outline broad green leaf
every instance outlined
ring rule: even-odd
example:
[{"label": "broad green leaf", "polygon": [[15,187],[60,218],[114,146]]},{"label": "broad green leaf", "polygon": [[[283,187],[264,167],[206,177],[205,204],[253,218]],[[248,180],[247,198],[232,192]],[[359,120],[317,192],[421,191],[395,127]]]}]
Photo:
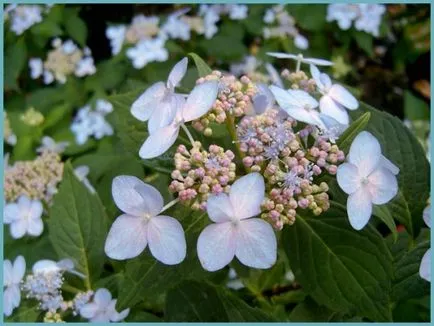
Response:
[{"label": "broad green leaf", "polygon": [[208,284],[208,283],[186,280],[169,291],[167,296],[165,312],[165,318],[167,322],[257,322],[274,321],[272,317],[259,309],[250,307],[243,301],[225,289]]},{"label": "broad green leaf", "polygon": [[332,317],[336,315],[336,312],[327,308],[328,307],[318,305],[315,301],[308,297],[304,302],[298,304],[291,312],[288,319],[292,322],[329,322],[332,318]]},{"label": "broad green leaf", "polygon": [[353,122],[351,124],[342,134],[337,141],[337,145],[338,145],[340,149],[346,153],[348,153],[350,147],[352,142],[357,135],[362,131],[364,130],[369,121],[371,116],[370,112],[366,112]]},{"label": "broad green leaf", "polygon": [[78,10],[75,8],[67,8],[64,12],[64,24],[67,34],[71,36],[81,47],[85,47],[88,33],[86,24],[78,15]]},{"label": "broad green leaf", "polygon": [[38,321],[38,317],[41,315],[41,311],[39,308],[39,303],[33,300],[29,301],[21,302],[20,306],[15,310],[13,312],[11,316],[5,318],[5,322],[12,323],[33,323]]},{"label": "broad green leaf", "polygon": [[66,162],[63,179],[58,192],[54,198],[54,203],[50,210],[48,226],[49,228],[49,236],[53,246],[58,255],[59,259],[67,258],[71,258],[75,263],[77,270],[86,275],[85,284],[88,289],[92,288],[92,283],[96,281],[102,270],[103,264],[105,260],[104,245],[108,229],[108,220],[100,200],[96,194],[91,194],[84,184],[79,181],[75,176],[71,164]]},{"label": "broad green leaf", "polygon": [[5,49],[4,58],[5,62],[4,71],[4,86],[6,91],[10,89],[15,90],[19,89],[18,78],[25,67],[27,62],[27,49],[24,37],[20,37],[14,44],[12,44]]},{"label": "broad green leaf", "polygon": [[207,65],[201,57],[194,53],[189,53],[188,55],[192,58],[196,66],[198,71],[199,77],[203,77],[212,73],[212,69]]},{"label": "broad green leaf", "polygon": [[59,25],[59,24],[53,21],[43,19],[45,20],[31,28],[31,32],[33,35],[33,37],[39,38],[43,37],[45,42],[50,38],[53,37],[60,36],[64,33]]},{"label": "broad green leaf", "polygon": [[390,321],[391,317],[389,296],[392,276],[392,257],[382,237],[370,224],[361,231],[352,230],[345,209],[342,205],[332,202],[329,210],[318,217],[302,216],[298,215],[294,225],[286,228],[283,233],[283,239],[284,247],[297,281],[301,284],[302,288],[315,299],[318,303],[338,312],[355,314],[366,317],[374,321]]},{"label": "broad green leaf", "polygon": [[374,39],[372,35],[368,33],[362,31],[358,31],[354,30],[352,34],[358,46],[371,58],[374,54],[373,47],[373,43]]},{"label": "broad green leaf", "polygon": [[316,34],[322,33],[326,24],[327,8],[324,4],[311,4],[309,5],[301,4],[292,5],[287,7],[289,14],[293,16],[296,20],[298,25],[305,30],[318,32],[320,32]]},{"label": "broad green leaf", "polygon": [[420,98],[415,96],[411,92],[407,90],[404,94],[404,110],[405,118],[413,121],[422,120],[429,120],[430,115],[430,111],[429,104]]},{"label": "broad green leaf", "polygon": [[373,205],[373,215],[377,216],[382,222],[384,222],[389,229],[392,233],[395,242],[397,240],[398,236],[398,234],[395,222],[389,210],[386,206],[382,205]]},{"label": "broad green leaf", "polygon": [[[371,117],[365,129],[370,132],[379,140],[384,155],[401,169],[397,177],[400,194],[386,206],[390,209],[393,217],[405,225],[407,229],[414,237],[418,234],[423,223],[422,216],[422,212],[426,205],[426,201],[429,195],[429,186],[430,174],[429,165],[423,149],[418,141],[399,119],[385,112],[379,111],[364,103],[360,103],[360,109],[350,112],[353,119],[358,118],[365,112],[371,112]],[[400,215],[407,205],[409,214],[404,216]]]},{"label": "broad green leaf", "polygon": [[163,322],[163,320],[157,316],[149,312],[143,311],[131,311],[125,320],[127,322],[131,322],[142,323],[147,322],[154,323]]}]

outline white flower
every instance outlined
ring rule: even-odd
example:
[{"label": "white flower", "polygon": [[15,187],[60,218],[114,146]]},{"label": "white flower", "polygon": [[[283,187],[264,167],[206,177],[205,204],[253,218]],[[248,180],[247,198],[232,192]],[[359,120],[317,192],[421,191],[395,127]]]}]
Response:
[{"label": "white flower", "polygon": [[76,44],[71,40],[66,40],[62,45],[63,52],[69,55],[74,53],[74,52],[78,50],[78,48]]},{"label": "white flower", "polygon": [[308,124],[315,125],[325,130],[325,126],[320,117],[319,113],[316,109],[318,106],[318,102],[311,96],[307,92],[300,90],[285,90],[273,85],[269,87],[280,107],[290,116],[296,120],[304,122]]},{"label": "white flower", "polygon": [[229,195],[225,194],[210,196],[207,202],[207,212],[210,218],[214,223],[206,227],[200,234],[197,245],[198,257],[205,270],[214,271],[221,269],[231,262],[235,256],[246,266],[263,269],[270,268],[277,260],[277,242],[273,229],[270,224],[259,218],[250,218],[260,214],[260,207],[265,195],[265,187],[263,177],[257,173],[251,173],[240,178],[231,186]]},{"label": "white flower", "polygon": [[139,151],[139,156],[144,159],[148,159],[160,156],[162,154],[168,150],[175,142],[178,136],[180,127],[186,128],[184,124],[186,122],[192,121],[201,117],[206,114],[213,105],[217,97],[218,89],[218,81],[207,81],[205,82],[194,87],[194,88],[186,100],[177,101],[177,110],[175,118],[171,124],[160,129],[149,135]]},{"label": "white flower", "polygon": [[61,260],[57,262],[51,260],[45,259],[37,261],[33,266],[32,269],[33,274],[43,273],[47,274],[48,273],[53,273],[64,272],[66,271],[72,274],[74,274],[82,278],[86,277],[85,275],[79,272],[74,269],[74,263],[71,259],[67,258]]},{"label": "white flower", "polygon": [[10,29],[18,35],[20,35],[32,26],[42,21],[42,10],[40,6],[36,5],[18,5],[10,10],[11,22]]},{"label": "white flower", "polygon": [[355,97],[352,94],[339,84],[332,84],[330,77],[325,74],[320,72],[316,66],[310,64],[310,72],[315,81],[317,87],[322,96],[319,103],[320,109],[322,113],[332,117],[340,123],[343,124],[349,124],[349,117],[345,108],[352,110],[358,109],[359,104]]},{"label": "white flower", "polygon": [[284,85],[282,80],[279,74],[275,68],[270,63],[266,63],[265,66],[266,69],[272,83],[277,86],[281,88],[284,88]]},{"label": "white flower", "polygon": [[42,234],[43,230],[43,222],[41,218],[43,211],[43,206],[40,200],[32,200],[23,195],[18,198],[17,203],[7,203],[4,209],[4,224],[10,224],[10,231],[11,235],[14,239],[18,239],[22,237],[26,234],[33,236],[38,236]]},{"label": "white flower", "polygon": [[113,110],[113,106],[109,101],[102,99],[98,99],[96,102],[96,111],[106,114],[111,113]]},{"label": "white flower", "polygon": [[[420,266],[419,271],[420,276],[427,281],[430,282],[431,274],[431,264],[430,249],[428,249],[424,255],[421,262]],[[431,226],[431,206],[429,205],[424,209],[423,214],[423,218],[426,225],[430,228]]]},{"label": "white flower", "polygon": [[180,39],[186,41],[191,39],[190,31],[191,29],[189,24],[185,21],[181,19],[181,16],[187,11],[191,9],[187,8],[186,9],[180,10],[170,15],[169,16],[164,24],[160,30],[169,37],[173,39]]},{"label": "white flower", "polygon": [[143,68],[146,65],[151,62],[157,61],[162,62],[166,61],[168,58],[168,51],[164,48],[165,42],[165,38],[160,37],[153,39],[145,39],[141,40],[137,43],[135,47],[129,48],[126,53],[127,57],[132,61],[134,68],[139,69]]},{"label": "white flower", "polygon": [[372,204],[381,205],[390,201],[398,193],[398,188],[397,179],[395,175],[400,171],[396,166],[382,155],[380,145],[377,139],[368,132],[364,131],[357,135],[350,147],[349,155],[347,157],[349,163],[344,163],[339,166],[337,172],[337,180],[340,187],[343,191],[349,195],[347,202],[347,211],[350,223],[354,229],[359,230],[363,228],[368,222],[372,213]]},{"label": "white flower", "polygon": [[297,34],[294,39],[294,45],[299,49],[304,50],[308,49],[309,45],[309,40],[308,42],[307,38],[300,34]]},{"label": "white flower", "polygon": [[267,85],[262,83],[258,83],[257,85],[256,83],[257,92],[254,96],[252,100],[253,107],[255,115],[259,115],[264,113],[268,110],[272,108],[275,102],[275,99],[272,93]]},{"label": "white flower", "polygon": [[92,302],[83,305],[80,309],[80,315],[84,318],[89,319],[89,321],[94,323],[101,322],[118,322],[122,320],[128,316],[130,309],[126,309],[119,313],[115,310],[117,299],[112,299],[112,295],[108,290],[104,288],[100,288],[95,292],[94,297]]},{"label": "white flower", "polygon": [[80,165],[82,166],[79,166],[74,169],[74,173],[78,180],[84,184],[89,191],[93,194],[96,192],[94,188],[91,184],[87,177],[90,171],[89,167],[85,165]]},{"label": "white flower", "polygon": [[56,143],[54,139],[48,136],[44,136],[41,141],[42,145],[35,150],[39,153],[40,153],[46,150],[57,153],[62,153],[69,144],[69,142],[62,142]]},{"label": "white flower", "polygon": [[327,15],[326,20],[330,22],[336,20],[340,29],[344,30],[348,30],[351,26],[353,20],[358,16],[359,12],[357,4],[345,4],[330,4],[327,8]]},{"label": "white flower", "polygon": [[88,56],[83,58],[78,62],[77,61],[76,67],[74,72],[77,77],[83,77],[87,75],[91,75],[95,74],[96,70],[96,68],[94,64],[94,61],[92,57]]},{"label": "white flower", "polygon": [[218,29],[216,24],[220,19],[220,9],[218,5],[200,5],[199,10],[199,15],[203,16],[204,24],[204,34],[207,39],[210,39],[217,33]]},{"label": "white flower", "polygon": [[297,61],[297,63],[314,64],[314,65],[323,66],[329,66],[333,65],[333,62],[327,60],[314,58],[306,58],[301,54],[296,55],[292,54],[276,52],[267,52],[266,54],[270,56],[282,59],[291,59]]},{"label": "white flower", "polygon": [[39,58],[31,58],[29,61],[29,65],[31,77],[32,79],[36,79],[40,77],[43,73],[43,63],[41,59]]},{"label": "white flower", "polygon": [[113,55],[114,55],[118,54],[121,50],[125,39],[126,31],[126,26],[124,25],[119,25],[115,26],[109,26],[106,30],[106,36],[110,41],[111,50]]},{"label": "white flower", "polygon": [[54,76],[50,71],[44,70],[43,74],[43,78],[44,84],[49,85],[47,84],[51,84],[54,80]]},{"label": "white flower", "polygon": [[123,260],[133,258],[141,254],[148,244],[151,252],[154,257],[161,262],[168,265],[178,264],[183,261],[186,255],[186,243],[183,229],[181,224],[175,218],[163,215],[159,215],[163,210],[163,198],[157,189],[143,182],[139,179],[133,176],[118,176],[114,178],[112,186],[112,194],[115,203],[118,208],[125,213],[118,217],[112,225],[106,240],[105,247],[105,252],[111,259]]},{"label": "white flower", "polygon": [[276,17],[275,13],[273,9],[267,9],[263,18],[263,21],[268,24],[270,24],[274,22],[276,18]]},{"label": "white flower", "polygon": [[342,124],[332,117],[329,116],[324,114],[320,113],[320,118],[324,124],[325,128],[320,131],[321,135],[321,137],[328,139],[331,143],[335,143],[336,141],[339,137],[348,127],[348,125],[344,124]]},{"label": "white flower", "polygon": [[248,12],[248,7],[245,5],[240,5],[234,4],[236,5],[228,5],[229,17],[230,19],[235,20],[242,20],[246,18],[247,18]]},{"label": "white flower", "polygon": [[249,75],[249,74],[253,74],[261,64],[261,61],[257,60],[256,56],[250,55],[249,55],[244,57],[242,62],[238,63],[231,64],[230,67],[230,72],[236,76],[240,76],[244,74]]},{"label": "white flower", "polygon": [[4,316],[10,316],[15,308],[19,306],[21,300],[20,285],[25,273],[26,265],[25,261],[23,256],[17,256],[13,264],[12,264],[10,260],[4,260],[3,265],[3,274],[4,292],[3,304]]},{"label": "white flower", "polygon": [[159,82],[152,84],[132,105],[131,110],[131,114],[138,119],[142,121],[146,121],[149,120],[148,126],[148,130],[151,134],[159,129],[168,125],[172,122],[175,117],[177,107],[184,99],[181,95],[175,94],[175,87],[177,87],[186,73],[188,62],[188,58],[182,58],[172,69],[168,77],[166,84]]}]

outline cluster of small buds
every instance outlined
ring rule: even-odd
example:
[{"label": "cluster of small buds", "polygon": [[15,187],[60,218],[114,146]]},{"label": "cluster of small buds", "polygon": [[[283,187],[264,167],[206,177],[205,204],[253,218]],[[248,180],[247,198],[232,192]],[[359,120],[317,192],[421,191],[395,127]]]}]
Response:
[{"label": "cluster of small buds", "polygon": [[233,162],[234,156],[233,152],[229,150],[225,151],[223,148],[216,145],[210,145],[208,151],[203,150],[200,142],[195,142],[193,147],[190,151],[183,145],[178,146],[175,156],[175,169],[171,175],[173,180],[169,186],[169,190],[174,193],[178,193],[178,197],[181,202],[190,202],[193,210],[206,210],[206,202],[210,194],[229,193],[230,185],[234,180],[236,176],[236,166]]},{"label": "cluster of small buds", "polygon": [[228,114],[236,117],[240,117],[244,115],[251,109],[253,96],[257,93],[257,89],[255,85],[248,77],[244,76],[239,79],[232,75],[224,75],[219,71],[213,71],[211,75],[198,79],[197,83],[199,84],[211,80],[219,80],[219,92],[215,103],[208,113],[208,114],[199,119],[192,122],[192,126],[197,130],[207,136],[212,136],[212,130],[209,123],[213,122],[220,124],[225,123],[228,116]]},{"label": "cluster of small buds", "polygon": [[29,61],[29,66],[32,79],[36,79],[42,76],[45,84],[50,84],[55,80],[62,84],[66,82],[68,76],[73,74],[78,77],[83,77],[87,75],[93,75],[96,71],[93,59],[89,47],[82,50],[71,40],[63,42],[59,38],[55,38],[52,43],[54,49],[49,52],[44,62],[39,58],[31,58]]},{"label": "cluster of small buds", "polygon": [[31,107],[25,111],[25,113],[20,116],[20,120],[24,123],[29,126],[37,126],[41,125],[44,121],[45,119],[43,115],[43,114],[38,111],[35,110],[35,108]]},{"label": "cluster of small buds", "polygon": [[284,69],[281,74],[282,77],[290,82],[290,88],[303,90],[309,93],[310,93],[314,92],[315,88],[316,85],[314,80],[309,78],[304,71],[299,70],[298,72],[291,72],[287,69]]},{"label": "cluster of small buds", "polygon": [[63,311],[68,310],[68,305],[63,299],[61,290],[64,280],[63,275],[63,271],[57,270],[55,271],[45,271],[27,275],[22,287],[22,291],[25,292],[28,299],[35,299],[40,302],[39,308],[42,310],[54,313],[59,309]]},{"label": "cluster of small buds", "polygon": [[125,35],[125,39],[129,44],[134,44],[143,39],[149,39],[159,34],[160,29],[159,26],[159,18],[156,16],[151,16],[147,17],[147,16],[141,14],[134,17],[130,25],[127,29]]},{"label": "cluster of small buds", "polygon": [[70,305],[73,310],[73,314],[74,316],[78,315],[81,308],[85,305],[90,302],[91,299],[94,294],[94,291],[90,290],[86,292],[81,292],[77,294],[76,295],[72,301],[70,301]]},{"label": "cluster of small buds", "polygon": [[64,165],[58,153],[45,150],[35,160],[29,161],[16,161],[13,165],[8,167],[5,171],[4,184],[4,195],[6,202],[15,202],[19,196],[24,195],[32,199],[42,200],[48,205],[50,204],[53,196],[57,190],[57,185],[62,179]]},{"label": "cluster of small buds", "polygon": [[9,145],[14,146],[17,142],[17,137],[14,133],[10,125],[10,122],[7,116],[7,114],[5,110],[4,112],[4,129],[3,133],[4,137],[4,142],[5,142]]},{"label": "cluster of small buds", "polygon": [[59,313],[55,313],[48,311],[44,316],[44,317],[43,321],[46,323],[59,323],[64,322],[60,314]]},{"label": "cluster of small buds", "polygon": [[[237,133],[240,151],[244,153],[243,163],[245,167],[251,171],[262,172],[265,178],[267,187],[267,196],[263,203],[261,217],[268,221],[278,230],[282,229],[285,224],[294,224],[297,209],[310,209],[316,216],[329,209],[328,185],[324,182],[316,184],[314,178],[324,173],[335,175],[337,170],[337,165],[345,160],[345,155],[338,147],[316,133],[316,128],[309,126],[295,132],[296,122],[289,117],[276,110],[268,110],[263,115],[244,117],[237,127]],[[313,139],[313,145],[309,145]]]}]

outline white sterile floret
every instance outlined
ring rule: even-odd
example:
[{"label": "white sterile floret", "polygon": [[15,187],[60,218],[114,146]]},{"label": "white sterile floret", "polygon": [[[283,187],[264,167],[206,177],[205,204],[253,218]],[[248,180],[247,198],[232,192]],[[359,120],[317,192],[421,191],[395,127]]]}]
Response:
[{"label": "white sterile floret", "polygon": [[358,110],[359,104],[355,97],[352,94],[339,84],[333,84],[329,76],[320,72],[316,66],[310,64],[310,71],[313,78],[319,91],[322,95],[319,104],[321,112],[333,118],[342,124],[349,125],[349,117],[346,109],[353,110]]},{"label": "white sterile floret", "polygon": [[141,254],[148,244],[151,252],[154,257],[161,262],[168,265],[178,264],[183,261],[186,255],[186,244],[183,227],[177,220],[170,216],[160,215],[163,209],[164,202],[162,197],[158,190],[133,176],[118,176],[114,178],[112,186],[112,196],[117,207],[125,213],[117,218],[111,227],[105,243],[105,252],[111,259],[123,260],[133,258]]},{"label": "white sterile floret", "polygon": [[75,264],[71,259],[67,258],[59,261],[58,262],[46,259],[40,260],[35,263],[32,268],[33,274],[43,273],[47,273],[68,272],[83,278],[87,277],[85,275],[79,272],[74,269]]},{"label": "white sterile floret", "polygon": [[309,42],[307,38],[300,34],[297,34],[294,39],[294,44],[298,49],[305,50],[309,48]]},{"label": "white sterile floret", "polygon": [[87,75],[92,75],[96,72],[96,68],[94,64],[94,61],[92,57],[88,56],[83,58],[79,61],[78,61],[76,65],[75,72],[74,72],[77,77],[83,77]]},{"label": "white sterile floret", "polygon": [[126,309],[119,313],[117,312],[115,308],[118,299],[112,299],[112,295],[108,290],[104,288],[99,288],[95,293],[92,301],[81,306],[79,312],[82,317],[87,319],[91,322],[97,323],[98,322],[119,322],[128,316],[130,309]]},{"label": "white sterile floret", "polygon": [[3,292],[4,290],[3,299],[3,308],[5,316],[10,316],[15,308],[16,308],[20,305],[21,297],[20,289],[20,285],[25,273],[26,265],[25,261],[23,256],[18,256],[13,263],[9,260],[4,260],[3,265]]},{"label": "white sterile floret", "polygon": [[42,75],[44,71],[42,59],[38,58],[32,58],[29,60],[29,64],[30,74],[32,79],[36,79],[40,77]]},{"label": "white sterile floret", "polygon": [[156,61],[163,62],[167,60],[169,56],[167,49],[164,47],[166,40],[165,38],[161,36],[153,39],[145,39],[141,40],[137,43],[135,47],[129,48],[126,53],[127,57],[131,60],[134,68],[140,69],[147,65],[148,63]]},{"label": "white sterile floret", "polygon": [[9,224],[11,236],[15,239],[18,239],[27,234],[31,236],[38,236],[42,234],[43,230],[43,222],[41,218],[43,211],[43,206],[40,200],[32,200],[26,196],[22,195],[18,199],[16,203],[7,203],[4,209],[4,224]]},{"label": "white sterile floret", "polygon": [[[430,282],[431,278],[431,264],[430,247],[425,253],[423,257],[420,265],[419,272],[420,276],[427,281]],[[431,226],[431,205],[429,205],[424,209],[423,214],[423,218],[426,225],[430,228]]]},{"label": "white sterile floret", "polygon": [[79,166],[74,169],[74,173],[78,180],[83,183],[86,187],[92,194],[96,192],[94,187],[91,184],[87,177],[90,171],[89,167],[85,165],[80,165],[82,166]]},{"label": "white sterile floret", "polygon": [[117,25],[115,26],[109,26],[106,30],[106,37],[109,39],[112,53],[114,55],[118,54],[121,50],[124,43],[125,38],[127,29],[125,25]]},{"label": "white sterile floret", "polygon": [[262,83],[257,83],[256,86],[258,91],[257,92],[254,96],[252,100],[252,106],[254,111],[253,113],[257,115],[263,114],[264,113],[268,110],[273,108],[275,101],[274,95],[273,94],[270,90],[270,89],[267,85]]},{"label": "white sterile floret", "polygon": [[188,64],[188,59],[185,57],[174,66],[169,74],[166,84],[163,82],[157,82],[150,86],[132,105],[131,110],[131,114],[139,120],[144,121],[149,121],[148,126],[148,130],[151,134],[161,128],[170,125],[175,118],[177,107],[184,102],[184,96],[175,93],[175,89],[180,83],[186,73]]},{"label": "white sterile floret", "polygon": [[210,218],[214,223],[206,227],[199,236],[197,247],[198,257],[205,270],[216,271],[228,265],[236,256],[241,263],[249,267],[265,269],[271,267],[277,260],[277,242],[273,229],[270,224],[259,218],[251,218],[261,213],[260,207],[265,195],[265,186],[263,177],[257,173],[251,173],[240,178],[231,186],[230,193],[210,196],[207,202],[207,212]]},{"label": "white sterile floret", "polygon": [[191,28],[189,24],[180,17],[184,14],[190,10],[190,8],[186,8],[175,12],[168,16],[168,17],[161,29],[162,33],[166,34],[168,38],[175,39],[180,39],[185,41],[190,40],[191,36]]},{"label": "white sterile floret", "polygon": [[318,106],[318,102],[311,96],[307,92],[300,90],[285,90],[273,85],[269,87],[269,88],[280,107],[290,116],[296,120],[310,124],[315,125],[325,130],[325,126],[323,122],[320,118],[320,114],[316,109]]},{"label": "white sterile floret", "polygon": [[41,146],[36,149],[37,153],[41,153],[44,151],[49,151],[57,153],[61,153],[65,151],[66,147],[69,146],[69,142],[58,142],[58,143],[52,138],[48,136],[44,136],[41,141]]},{"label": "white sterile floret", "polygon": [[11,18],[10,28],[15,34],[20,35],[25,31],[34,25],[42,21],[42,7],[38,5],[18,5],[14,7],[10,7],[9,14]]},{"label": "white sterile floret", "polygon": [[227,5],[227,10],[229,14],[229,18],[233,20],[242,20],[248,17],[248,7],[245,5],[238,5],[234,4],[236,5]]},{"label": "white sterile floret", "polygon": [[186,128],[184,123],[198,119],[207,113],[213,105],[217,97],[218,91],[218,81],[207,81],[194,87],[186,100],[177,101],[176,112],[175,118],[170,124],[151,133],[139,150],[139,156],[144,159],[148,159],[157,157],[166,152],[175,142],[179,133],[179,129],[182,127]]},{"label": "white sterile floret", "polygon": [[364,131],[358,134],[351,145],[349,153],[347,157],[349,163],[344,163],[339,166],[337,172],[337,181],[341,189],[349,195],[347,202],[347,211],[350,223],[353,228],[360,231],[368,222],[372,213],[372,205],[381,205],[386,203],[396,196],[398,189],[396,174],[399,172],[399,168],[382,155],[380,145],[377,139],[369,132]]}]

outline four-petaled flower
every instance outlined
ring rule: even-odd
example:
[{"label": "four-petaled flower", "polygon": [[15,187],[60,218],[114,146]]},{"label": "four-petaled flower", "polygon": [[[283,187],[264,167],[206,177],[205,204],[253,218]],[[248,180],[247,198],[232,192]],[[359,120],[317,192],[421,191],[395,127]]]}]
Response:
[{"label": "four-petaled flower", "polygon": [[4,260],[3,265],[4,294],[3,305],[4,314],[7,316],[11,315],[14,309],[18,307],[21,301],[20,284],[25,274],[26,264],[23,256],[17,256],[13,264],[12,264],[10,260]]},{"label": "four-petaled flower", "polygon": [[87,319],[91,322],[117,322],[121,321],[128,316],[130,309],[126,309],[119,313],[115,310],[117,299],[112,299],[112,295],[108,290],[104,288],[100,288],[95,292],[94,296],[93,301],[82,306],[79,312],[82,317]]},{"label": "four-petaled flower", "polygon": [[38,236],[42,234],[43,230],[43,222],[41,218],[43,211],[43,206],[40,200],[32,200],[23,194],[18,199],[16,203],[7,203],[4,209],[4,224],[10,224],[10,231],[11,235],[14,239],[18,239],[22,237],[26,234],[33,236]]},{"label": "four-petaled flower", "polygon": [[186,255],[186,243],[183,229],[181,224],[175,219],[169,216],[159,215],[163,209],[163,198],[157,189],[143,182],[135,176],[118,176],[114,178],[112,186],[112,194],[115,202],[119,209],[126,213],[117,218],[111,227],[105,245],[105,251],[108,256],[113,259],[122,260],[136,257],[145,249],[148,243],[152,255],[158,260],[165,264],[170,265],[178,264],[183,261]]},{"label": "four-petaled flower", "polygon": [[[430,282],[431,278],[431,264],[430,249],[428,249],[425,253],[423,257],[420,265],[419,272],[420,276],[427,281]],[[430,228],[431,226],[431,207],[429,204],[424,210],[423,214],[423,218],[426,225]]]},{"label": "four-petaled flower", "polygon": [[131,112],[134,117],[142,121],[148,121],[148,129],[149,133],[153,133],[159,129],[168,125],[174,120],[179,103],[177,102],[183,103],[184,97],[185,96],[175,93],[175,88],[180,82],[187,71],[188,59],[184,58],[174,66],[170,73],[166,84],[160,81],[150,86],[133,104],[131,108]]},{"label": "four-petaled flower", "polygon": [[352,94],[339,84],[333,84],[330,78],[327,74],[321,73],[315,65],[310,65],[310,70],[311,74],[314,79],[318,89],[322,96],[319,102],[320,111],[324,114],[336,119],[340,124],[349,125],[349,117],[345,108],[352,110],[358,109],[359,104],[355,97]]},{"label": "four-petaled flower", "polygon": [[398,188],[396,175],[400,170],[382,155],[380,145],[377,139],[369,132],[364,131],[357,135],[350,147],[349,155],[347,157],[349,163],[344,163],[339,166],[337,172],[337,181],[342,190],[349,195],[347,202],[347,211],[350,223],[354,229],[359,230],[363,228],[368,222],[372,213],[372,204],[381,205],[390,201],[398,193]]},{"label": "four-petaled flower", "polygon": [[231,187],[229,195],[225,194],[210,197],[207,202],[207,212],[210,218],[214,223],[206,227],[199,236],[197,247],[198,257],[205,270],[212,271],[219,270],[231,262],[235,256],[245,265],[255,268],[265,269],[270,267],[276,262],[277,254],[277,242],[273,229],[270,224],[259,218],[250,218],[261,213],[260,207],[265,195],[265,186],[263,177],[258,173],[251,173],[237,180]]}]

